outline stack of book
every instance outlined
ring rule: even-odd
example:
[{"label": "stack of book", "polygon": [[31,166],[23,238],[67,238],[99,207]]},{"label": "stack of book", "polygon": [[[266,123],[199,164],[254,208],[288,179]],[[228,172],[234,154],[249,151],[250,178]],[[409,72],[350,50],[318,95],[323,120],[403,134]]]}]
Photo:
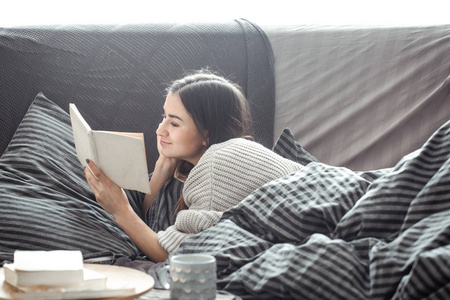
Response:
[{"label": "stack of book", "polygon": [[107,276],[101,273],[85,267],[83,263],[82,253],[79,251],[57,250],[53,251],[18,251],[14,252],[14,262],[10,264],[4,264],[4,268],[5,282],[15,289],[15,298],[22,299],[82,299],[125,296],[131,295],[135,292],[134,288],[123,288],[119,287],[111,288],[107,286]]}]

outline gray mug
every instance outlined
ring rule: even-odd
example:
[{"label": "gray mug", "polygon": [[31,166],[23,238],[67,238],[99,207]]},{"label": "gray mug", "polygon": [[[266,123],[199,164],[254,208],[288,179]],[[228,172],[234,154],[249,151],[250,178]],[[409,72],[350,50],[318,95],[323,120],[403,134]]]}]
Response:
[{"label": "gray mug", "polygon": [[165,287],[170,289],[170,295],[171,299],[216,299],[216,261],[214,256],[203,254],[179,254],[170,257],[170,264],[160,269],[158,273],[161,284]]}]

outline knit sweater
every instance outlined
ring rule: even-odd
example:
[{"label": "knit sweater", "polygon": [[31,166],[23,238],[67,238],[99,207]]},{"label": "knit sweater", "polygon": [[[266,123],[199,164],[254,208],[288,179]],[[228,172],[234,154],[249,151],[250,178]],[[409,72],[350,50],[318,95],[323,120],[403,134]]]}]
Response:
[{"label": "knit sweater", "polygon": [[258,143],[241,138],[235,138],[222,143],[213,145],[203,154],[198,163],[191,171],[184,185],[183,196],[188,209],[180,211],[176,217],[175,224],[163,231],[157,232],[158,240],[163,249],[170,253],[176,251],[183,240],[187,237],[203,231],[212,226],[219,221],[224,211],[236,205],[256,189],[268,182],[300,170],[303,166],[293,161],[284,158]]}]

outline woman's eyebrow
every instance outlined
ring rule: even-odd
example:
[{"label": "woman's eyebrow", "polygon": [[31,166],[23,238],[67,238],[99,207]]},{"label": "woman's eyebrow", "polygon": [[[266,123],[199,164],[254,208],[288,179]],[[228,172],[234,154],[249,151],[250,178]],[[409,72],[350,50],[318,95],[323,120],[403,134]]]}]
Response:
[{"label": "woman's eyebrow", "polygon": [[183,121],[179,116],[171,114],[168,114],[168,117],[177,119],[181,121]]}]

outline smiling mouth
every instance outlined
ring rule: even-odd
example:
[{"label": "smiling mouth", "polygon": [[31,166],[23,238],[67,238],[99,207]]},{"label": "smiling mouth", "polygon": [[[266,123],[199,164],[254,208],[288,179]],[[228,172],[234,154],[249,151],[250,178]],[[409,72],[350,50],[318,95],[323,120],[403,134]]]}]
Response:
[{"label": "smiling mouth", "polygon": [[160,140],[160,144],[163,146],[171,144],[162,140]]}]

